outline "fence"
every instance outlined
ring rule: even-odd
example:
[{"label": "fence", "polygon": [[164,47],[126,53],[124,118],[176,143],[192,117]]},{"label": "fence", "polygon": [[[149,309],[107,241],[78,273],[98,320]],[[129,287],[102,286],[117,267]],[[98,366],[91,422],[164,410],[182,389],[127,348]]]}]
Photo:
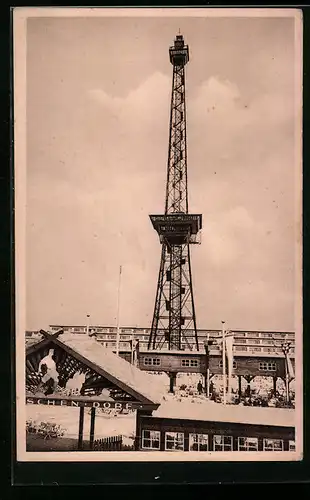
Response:
[{"label": "fence", "polygon": [[94,441],[93,446],[93,450],[96,451],[121,451],[123,448],[123,439],[121,435],[117,435],[119,436],[113,436],[96,440]]}]

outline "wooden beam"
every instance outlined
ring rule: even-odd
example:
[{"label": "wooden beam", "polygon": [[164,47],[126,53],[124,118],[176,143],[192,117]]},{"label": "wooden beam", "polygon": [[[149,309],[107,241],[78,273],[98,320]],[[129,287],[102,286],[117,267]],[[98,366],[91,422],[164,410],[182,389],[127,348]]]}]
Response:
[{"label": "wooden beam", "polygon": [[44,338],[39,342],[26,348],[26,356],[30,355],[43,347],[44,347],[49,344],[51,340],[55,338],[56,339],[59,335],[63,333],[63,330],[59,330],[59,331],[52,335],[47,332],[43,330],[40,330],[40,332],[43,336]]}]

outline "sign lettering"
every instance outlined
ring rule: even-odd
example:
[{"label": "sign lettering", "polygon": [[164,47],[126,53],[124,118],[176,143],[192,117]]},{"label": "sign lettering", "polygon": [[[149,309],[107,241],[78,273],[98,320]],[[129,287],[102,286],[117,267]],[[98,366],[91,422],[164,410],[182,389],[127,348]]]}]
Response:
[{"label": "sign lettering", "polygon": [[128,410],[133,409],[137,409],[143,406],[143,405],[137,402],[130,403],[120,402],[97,401],[77,399],[61,398],[55,398],[43,397],[39,398],[35,397],[26,397],[26,404],[50,405],[55,406],[83,407],[92,408],[96,408],[111,409],[120,410],[124,409]]}]

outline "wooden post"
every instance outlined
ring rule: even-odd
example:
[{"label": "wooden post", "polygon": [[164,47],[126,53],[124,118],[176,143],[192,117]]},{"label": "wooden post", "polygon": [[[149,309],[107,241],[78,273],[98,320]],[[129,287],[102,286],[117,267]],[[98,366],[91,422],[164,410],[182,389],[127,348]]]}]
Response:
[{"label": "wooden post", "polygon": [[238,375],[238,399],[239,403],[241,402],[242,392],[242,380],[241,375]]},{"label": "wooden post", "polygon": [[95,423],[96,409],[97,408],[93,407],[91,408],[91,412],[90,431],[90,440],[89,442],[90,450],[93,450],[94,442],[94,437]]},{"label": "wooden post", "polygon": [[136,411],[136,431],[135,436],[134,447],[135,451],[139,451],[140,447],[140,434],[141,430],[140,421],[141,412],[138,408]]},{"label": "wooden post", "polygon": [[83,448],[83,437],[84,419],[84,410],[85,410],[83,406],[80,407],[79,421],[79,425],[78,444],[78,449],[80,452]]},{"label": "wooden post", "polygon": [[274,398],[276,396],[277,388],[277,376],[273,376],[273,394]]},{"label": "wooden post", "polygon": [[177,374],[172,372],[172,374],[170,371],[169,376],[170,381],[169,392],[172,392],[170,393],[174,394],[175,383],[176,383]]}]

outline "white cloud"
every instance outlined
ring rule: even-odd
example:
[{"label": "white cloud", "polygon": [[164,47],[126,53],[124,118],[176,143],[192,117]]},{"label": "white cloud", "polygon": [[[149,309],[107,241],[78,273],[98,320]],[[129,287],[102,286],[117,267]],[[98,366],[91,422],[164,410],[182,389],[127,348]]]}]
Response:
[{"label": "white cloud", "polygon": [[[36,221],[31,230],[29,277],[33,313],[38,319],[52,311],[56,318],[65,318],[64,322],[81,321],[82,311],[91,310],[95,322],[112,322],[115,315],[117,267],[122,262],[124,266],[122,315],[124,323],[143,324],[152,313],[161,248],[148,220],[148,213],[163,211],[166,170],[171,82],[170,78],[160,73],[155,73],[125,97],[112,97],[99,87],[91,89],[74,104],[80,113],[72,129],[63,129],[63,137],[71,137],[70,150],[79,153],[68,155],[66,139],[57,154],[66,161],[57,176],[53,175],[53,165],[38,176],[29,188],[29,221]],[[272,217],[262,180],[271,179],[270,173],[275,167],[274,150],[270,146],[270,137],[278,136],[283,141],[283,127],[292,117],[285,95],[260,95],[251,102],[244,102],[239,88],[232,82],[212,76],[195,91],[190,92],[187,104],[188,114],[189,192],[192,212],[204,213],[203,245],[194,252],[193,264],[201,326],[208,327],[218,316],[221,301],[227,302],[227,313],[238,328],[246,328],[251,315],[244,321],[243,310],[251,311],[253,319],[258,296],[261,304],[260,322],[267,322],[271,312],[268,294],[278,297],[274,309],[281,313],[287,308],[291,290],[283,297],[283,280],[290,284],[291,277],[286,267],[276,267],[280,241],[263,239],[267,227],[275,235],[279,232],[279,220]],[[277,152],[277,163],[284,169],[291,168],[283,151]],[[34,312],[37,301],[35,294],[39,288],[44,308]],[[277,186],[270,185],[270,192],[275,193]],[[252,281],[250,290],[245,282],[248,278]],[[269,268],[260,268],[264,262],[269,262]],[[291,245],[284,237],[281,245]],[[209,304],[205,311],[202,302]],[[50,221],[45,229],[44,220]],[[36,266],[36,274],[30,273]],[[45,257],[39,261],[43,251]]]}]

